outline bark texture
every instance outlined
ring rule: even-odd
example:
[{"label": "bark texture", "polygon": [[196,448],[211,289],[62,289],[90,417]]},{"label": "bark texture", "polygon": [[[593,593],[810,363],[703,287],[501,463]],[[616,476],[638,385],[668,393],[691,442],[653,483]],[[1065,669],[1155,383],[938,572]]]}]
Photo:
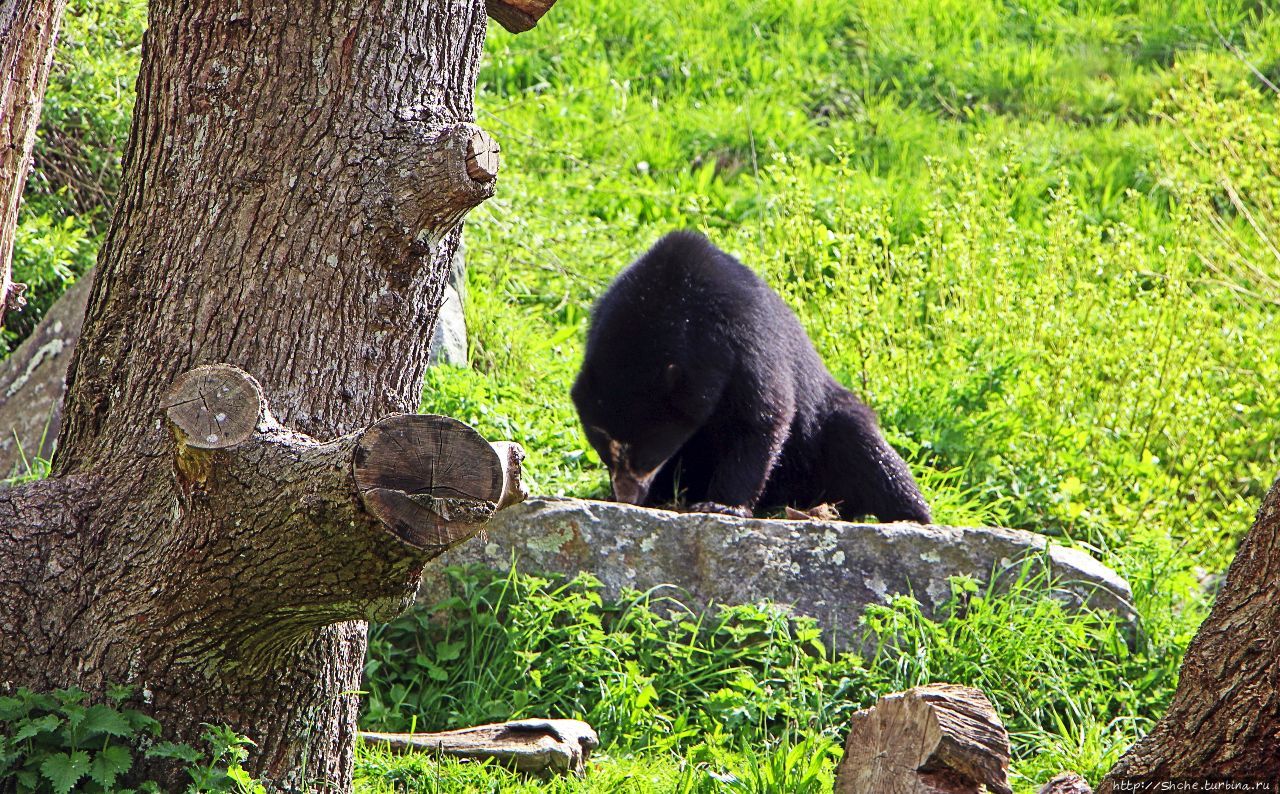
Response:
[{"label": "bark texture", "polygon": [[25,302],[22,296],[25,286],[11,282],[11,266],[17,217],[29,167],[49,72],[52,64],[56,37],[67,0],[0,0],[0,326],[7,310],[19,309]]},{"label": "bark texture", "polygon": [[[395,504],[425,506],[430,533],[392,525],[361,483],[357,452],[376,419],[416,408],[432,330],[464,214],[494,192],[495,149],[472,123],[476,71],[487,24],[483,0],[347,2],[152,1],[135,113],[114,220],[100,256],[68,388],[52,479],[0,492],[0,688],[133,683],[144,706],[183,740],[197,737],[202,722],[227,723],[258,743],[249,767],[279,790],[298,791],[319,780],[326,790],[350,790],[356,707],[368,618],[387,618],[411,602],[426,560],[472,533],[505,495],[446,494],[449,478],[434,464],[447,449],[401,450],[405,477],[418,491],[385,487]],[[519,480],[493,446],[470,445],[490,484]],[[206,365],[230,365],[211,378],[186,374]],[[210,424],[235,430],[208,442]]]},{"label": "bark texture", "polygon": [[1180,779],[1274,780],[1280,763],[1280,607],[1280,480],[1268,492],[1252,527],[1242,541],[1213,609],[1188,648],[1170,709],[1147,736],[1130,749],[1097,789],[1098,794],[1132,789],[1119,785],[1120,781],[1147,781],[1157,783]]},{"label": "bark texture", "polygon": [[1093,794],[1092,790],[1085,779],[1077,773],[1071,772],[1065,772],[1056,776],[1047,782],[1039,789],[1038,794]]}]

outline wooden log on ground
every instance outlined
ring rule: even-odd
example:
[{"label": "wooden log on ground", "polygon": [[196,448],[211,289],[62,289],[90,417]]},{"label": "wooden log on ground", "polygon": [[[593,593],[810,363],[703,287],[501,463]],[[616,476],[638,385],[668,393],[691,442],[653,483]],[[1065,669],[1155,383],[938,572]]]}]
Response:
[{"label": "wooden log on ground", "polygon": [[1093,794],[1093,790],[1082,776],[1074,772],[1065,772],[1056,776],[1049,781],[1039,790],[1038,794]]},{"label": "wooden log on ground", "polygon": [[835,794],[978,794],[984,790],[997,794],[1012,794],[1007,779],[1010,750],[1007,732],[986,696],[976,689],[945,684],[936,684],[882,697],[873,708],[855,712],[835,785]]},{"label": "wooden log on ground", "polygon": [[584,774],[591,751],[600,745],[597,734],[588,723],[575,720],[553,719],[527,719],[438,733],[390,733],[360,732],[361,739],[367,744],[380,745],[401,752],[415,751],[440,754],[462,759],[481,760],[491,759],[521,772],[542,775]]}]

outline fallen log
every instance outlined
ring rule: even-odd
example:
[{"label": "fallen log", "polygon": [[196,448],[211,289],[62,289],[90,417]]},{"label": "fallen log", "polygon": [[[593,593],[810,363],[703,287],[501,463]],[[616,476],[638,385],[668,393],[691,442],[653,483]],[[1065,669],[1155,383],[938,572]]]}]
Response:
[{"label": "fallen log", "polygon": [[583,721],[560,719],[526,719],[437,733],[393,733],[359,732],[364,744],[383,746],[395,751],[436,753],[460,759],[481,760],[490,759],[521,772],[547,776],[552,775],[584,775],[591,751],[600,745],[594,728]]},{"label": "fallen log", "polygon": [[1082,776],[1074,772],[1064,772],[1051,779],[1039,790],[1038,794],[1093,794],[1092,789]]}]

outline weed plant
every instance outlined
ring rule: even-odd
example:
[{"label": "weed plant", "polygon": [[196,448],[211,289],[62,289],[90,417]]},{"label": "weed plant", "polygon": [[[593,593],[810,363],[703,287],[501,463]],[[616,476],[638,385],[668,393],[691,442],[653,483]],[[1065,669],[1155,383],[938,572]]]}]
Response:
[{"label": "weed plant", "polygon": [[20,687],[12,696],[0,696],[0,792],[22,794],[160,794],[164,789],[154,780],[133,780],[129,786],[124,786],[139,757],[168,759],[179,764],[191,782],[180,790],[184,794],[265,794],[265,788],[241,767],[253,742],[224,726],[207,725],[202,737],[207,749],[198,749],[187,744],[156,740],[162,725],[142,711],[123,706],[133,692],[128,686],[111,686],[105,703],[90,703],[86,692],[73,687],[44,693]]}]

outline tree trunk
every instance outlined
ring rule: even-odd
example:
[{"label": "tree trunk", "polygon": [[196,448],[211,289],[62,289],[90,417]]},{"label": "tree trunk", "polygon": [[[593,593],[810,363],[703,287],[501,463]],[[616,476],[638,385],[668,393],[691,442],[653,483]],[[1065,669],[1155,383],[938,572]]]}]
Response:
[{"label": "tree trunk", "polygon": [[[24,474],[36,457],[48,460],[53,453],[60,428],[68,367],[81,331],[93,272],[89,270],[55,301],[36,327],[17,349],[0,362],[0,480],[15,474]],[[462,307],[465,296],[465,266],[461,243],[451,263],[448,283],[429,346],[429,365],[467,366],[467,345],[465,319]]]},{"label": "tree trunk", "polygon": [[17,217],[29,167],[47,80],[52,63],[56,36],[67,0],[0,0],[0,327],[7,309],[19,309],[25,301],[22,297],[25,286],[11,282],[11,266]]},{"label": "tree trunk", "polygon": [[486,27],[484,0],[260,3],[152,1],[134,120],[113,222],[100,255],[83,330],[72,367],[52,479],[0,492],[0,688],[77,686],[99,692],[112,681],[135,685],[138,699],[180,739],[193,740],[203,722],[226,723],[258,743],[248,766],[280,790],[300,790],[315,779],[338,791],[350,789],[355,718],[367,619],[385,619],[411,603],[424,562],[474,533],[499,502],[509,502],[518,473],[502,469],[520,456],[420,418],[374,421],[418,406],[432,329],[464,214],[494,192],[497,147],[471,123],[476,72]]},{"label": "tree trunk", "polygon": [[1149,734],[1128,751],[1098,788],[1098,794],[1134,789],[1120,785],[1121,780],[1161,782],[1178,779],[1274,780],[1280,767],[1280,743],[1276,739],[1280,726],[1280,543],[1280,480],[1276,481],[1265,499],[1253,526],[1243,540],[1212,610],[1189,646],[1170,708]]}]

